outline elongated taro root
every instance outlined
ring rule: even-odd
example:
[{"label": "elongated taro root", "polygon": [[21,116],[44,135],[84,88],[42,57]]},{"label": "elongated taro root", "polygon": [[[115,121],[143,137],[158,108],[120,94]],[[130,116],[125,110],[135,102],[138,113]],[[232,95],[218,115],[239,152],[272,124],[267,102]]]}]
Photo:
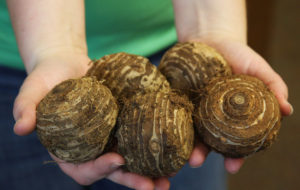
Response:
[{"label": "elongated taro root", "polygon": [[177,89],[189,96],[190,99],[195,103],[197,103],[199,99],[199,93],[206,85],[209,81],[215,77],[231,75],[231,69],[223,57],[214,49],[202,43],[198,42],[186,42],[184,43],[178,43],[167,51],[164,55],[162,59],[158,68],[166,77],[170,84],[173,89]]},{"label": "elongated taro root", "polygon": [[221,77],[212,81],[206,88],[206,95],[202,98],[200,103],[198,106],[195,120],[197,129],[204,142],[217,151],[229,157],[243,157],[264,149],[271,145],[279,132],[281,116],[278,102],[272,92],[265,86],[263,82],[256,78],[244,75],[232,75],[234,76]]},{"label": "elongated taro root", "polygon": [[193,147],[194,133],[192,118],[192,112],[193,106],[189,102],[185,96],[181,97],[173,93],[167,93],[159,92],[157,93],[151,93],[134,97],[125,103],[118,119],[118,128],[117,132],[118,144],[118,152],[125,158],[127,170],[142,175],[152,177],[167,176],[176,172],[183,166],[189,158]]},{"label": "elongated taro root", "polygon": [[113,95],[118,99],[121,97],[129,98],[134,95],[138,93],[142,94],[150,92],[160,91],[164,91],[169,90],[170,87],[168,82],[164,76],[160,73],[154,65],[152,65],[148,59],[144,57],[136,55],[121,52],[105,56],[98,60],[94,62],[92,67],[89,70],[86,75],[89,76],[96,76],[98,80],[103,81],[103,84],[107,86],[111,90]]},{"label": "elongated taro root", "polygon": [[75,163],[79,163],[94,159],[100,155],[101,155],[108,141],[111,132],[115,125],[118,112],[118,107],[114,98],[108,88],[103,85],[94,77],[84,77],[79,79],[72,79],[64,81],[51,90],[39,104],[37,108],[37,133],[41,142],[49,151],[59,158],[68,162]]}]

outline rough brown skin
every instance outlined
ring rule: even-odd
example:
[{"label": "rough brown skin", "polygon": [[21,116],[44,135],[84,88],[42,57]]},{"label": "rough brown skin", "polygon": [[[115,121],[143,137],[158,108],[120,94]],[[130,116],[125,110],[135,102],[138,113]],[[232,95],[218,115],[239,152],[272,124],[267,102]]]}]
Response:
[{"label": "rough brown skin", "polygon": [[198,42],[187,42],[183,43],[178,43],[167,51],[164,55],[158,68],[164,76],[165,75],[170,84],[173,89],[177,89],[181,91],[187,95],[194,103],[198,103],[199,99],[199,94],[209,81],[215,77],[231,75],[231,69],[223,57],[214,49],[202,43]]},{"label": "rough brown skin", "polygon": [[280,128],[280,124],[281,116],[278,102],[272,92],[267,88],[263,82],[256,78],[244,75],[234,75],[230,76],[217,78],[210,82],[206,88],[206,93],[198,106],[195,116],[195,127],[205,143],[217,151],[228,157],[244,157],[269,147],[275,140]]},{"label": "rough brown skin", "polygon": [[129,101],[125,102],[125,103],[118,119],[118,129],[116,135],[118,139],[118,152],[125,158],[126,164],[126,169],[131,172],[150,177],[168,176],[179,171],[184,165],[189,158],[193,148],[194,136],[194,132],[192,118],[192,111],[193,107],[186,97],[181,97],[174,93],[165,93],[159,92],[157,93],[151,93],[144,95],[135,96]]},{"label": "rough brown skin", "polygon": [[96,76],[98,80],[103,81],[103,84],[107,86],[111,90],[113,95],[118,99],[125,97],[125,98],[129,98],[138,93],[143,94],[150,92],[161,91],[165,91],[170,89],[169,83],[164,76],[159,72],[155,66],[151,64],[147,58],[140,56],[122,52],[104,56],[104,57],[94,62],[92,67],[87,72],[86,76]]},{"label": "rough brown skin", "polygon": [[116,101],[108,88],[103,85],[94,77],[84,77],[79,79],[72,79],[64,81],[51,90],[39,104],[37,108],[37,133],[41,142],[49,151],[59,158],[68,162],[75,163],[82,163],[94,159],[100,155],[101,155],[107,143],[112,130],[115,125],[118,112],[118,107]]}]

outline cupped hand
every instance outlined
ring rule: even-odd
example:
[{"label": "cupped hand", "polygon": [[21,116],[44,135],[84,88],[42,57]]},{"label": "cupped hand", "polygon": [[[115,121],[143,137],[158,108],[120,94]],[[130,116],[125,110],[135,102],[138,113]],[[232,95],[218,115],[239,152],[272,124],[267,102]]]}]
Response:
[{"label": "cupped hand", "polygon": [[78,55],[71,53],[57,53],[46,55],[39,59],[33,68],[29,71],[28,75],[24,81],[16,98],[14,103],[13,114],[16,122],[14,128],[14,132],[18,135],[26,135],[31,133],[35,129],[36,115],[36,108],[39,103],[42,99],[54,86],[63,81],[69,79],[74,78],[78,78],[84,75],[88,68],[88,64],[91,60],[85,55]]},{"label": "cupped hand", "polygon": [[[65,80],[73,78],[78,78],[84,75],[89,68],[88,64],[90,60],[87,55],[67,52],[60,52],[40,57],[34,67],[30,70],[28,75],[23,84],[15,101],[13,113],[16,121],[14,128],[14,132],[18,135],[27,135],[35,130],[36,120],[36,108],[38,104],[47,93],[57,84]],[[85,185],[89,185],[103,178],[107,178],[117,183],[136,189],[154,189],[154,187],[158,189],[168,189],[170,185],[167,178],[152,179],[123,171],[119,167],[124,164],[124,159],[119,155],[115,153],[107,153],[94,160],[81,164],[77,164],[77,165],[64,162],[53,155],[50,154],[64,172],[80,184]]]},{"label": "cupped hand", "polygon": [[[215,36],[203,37],[199,39],[190,41],[198,41],[203,42],[213,47],[224,56],[227,61],[230,65],[232,69],[234,74],[244,74],[256,77],[264,82],[275,95],[279,103],[281,112],[283,116],[287,116],[293,114],[293,109],[291,105],[288,101],[288,90],[287,86],[280,76],[278,75],[264,59],[246,44],[243,42],[230,37],[225,36],[221,34],[222,35]],[[197,143],[194,149],[190,158],[189,162],[192,167],[197,167],[201,166],[210,150],[206,146],[201,143]],[[224,162],[226,170],[231,173],[237,173],[244,161],[244,159],[240,158],[239,159],[233,158],[225,158]]]},{"label": "cupped hand", "polygon": [[148,178],[134,173],[127,172],[121,169],[120,166],[124,165],[124,160],[121,156],[116,153],[110,152],[112,153],[107,153],[94,160],[85,163],[79,164],[74,164],[68,163],[63,161],[51,154],[50,154],[53,159],[58,163],[60,167],[66,174],[70,176],[78,183],[82,185],[89,185],[103,178],[106,178],[116,183],[126,186],[130,188],[141,190],[151,190],[155,189],[168,190],[170,186],[170,183],[167,177],[163,177],[155,179]]}]

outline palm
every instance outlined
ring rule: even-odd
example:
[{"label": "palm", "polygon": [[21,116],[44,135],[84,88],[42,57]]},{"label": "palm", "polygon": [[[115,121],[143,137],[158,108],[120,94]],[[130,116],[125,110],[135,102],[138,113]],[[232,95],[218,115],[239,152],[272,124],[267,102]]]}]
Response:
[{"label": "palm", "polygon": [[[35,114],[36,106],[41,100],[55,85],[64,80],[71,78],[76,78],[84,75],[88,68],[87,64],[90,60],[86,57],[78,57],[78,55],[70,55],[52,59],[43,60],[26,79],[15,102],[14,110],[14,114],[16,121],[15,132],[20,135],[25,135],[30,133],[34,130],[36,117]],[[160,178],[155,180],[135,174],[122,171],[121,169],[116,169],[115,164],[123,164],[124,160],[121,156],[115,153],[108,153],[94,160],[83,164],[77,165],[65,163],[53,156],[63,171],[81,184],[90,184],[95,181],[104,177],[121,184],[134,188],[153,188],[155,186],[164,189],[168,189],[169,183],[168,178]],[[222,53],[231,65],[234,73],[239,73],[248,74],[259,78],[265,82],[275,94],[279,101],[282,113],[286,115],[291,111],[289,105],[286,101],[287,95],[287,87],[281,79],[264,60],[246,45],[236,42],[217,43],[212,45]],[[190,161],[191,166],[198,166],[203,163],[209,150],[203,144],[197,144],[191,156]],[[243,161],[242,159],[235,159],[225,158],[225,165],[228,171],[235,171],[240,167]]]},{"label": "palm", "polygon": [[[45,95],[57,84],[64,80],[72,78],[78,78],[82,76],[86,73],[90,59],[86,56],[70,55],[55,55],[43,60],[33,69],[24,82],[16,99],[14,107],[14,116],[17,122],[14,129],[16,134],[23,135],[29,134],[35,129],[36,115],[35,111],[38,104]],[[94,160],[81,164],[74,165],[76,164],[67,163],[50,154],[64,172],[80,184],[87,185],[105,177],[117,183],[125,185],[132,188],[139,189],[143,188],[152,189],[156,186],[158,186],[163,189],[167,189],[169,185],[167,178],[162,178],[154,180],[118,169],[118,166],[124,163],[124,159],[119,155],[115,153],[108,153]]]},{"label": "palm", "polygon": [[[269,65],[265,60],[249,47],[243,43],[231,40],[214,40],[204,39],[206,40],[201,40],[215,48],[223,55],[230,65],[232,69],[234,74],[244,74],[253,76],[258,78],[262,80],[274,93],[277,98],[280,105],[281,111],[283,115],[288,115],[292,112],[290,105],[287,101],[288,94],[286,85],[281,78]],[[191,156],[190,161],[190,165],[195,166],[199,166],[204,162],[205,158],[209,151],[207,147],[200,143],[195,146],[195,148]],[[232,173],[237,172],[243,163],[243,159],[225,158],[225,166],[228,171]]]},{"label": "palm", "polygon": [[[35,128],[36,115],[35,111],[38,104],[45,95],[57,84],[64,80],[72,78],[77,78],[81,76],[86,72],[87,68],[87,64],[90,60],[86,57],[82,57],[78,56],[73,58],[66,57],[62,58],[52,58],[46,59],[39,63],[28,76],[25,80],[16,99],[14,104],[14,108],[13,112],[16,123],[14,129],[15,133],[19,135],[26,135],[32,132]],[[87,62],[86,64],[82,64],[82,62]],[[72,55],[69,56],[72,57]]]},{"label": "palm", "polygon": [[[116,153],[112,153],[107,153],[94,160],[89,161],[81,164],[75,164],[67,163],[50,154],[53,159],[57,162],[60,167],[66,174],[70,176],[79,183],[83,185],[89,185],[100,179],[105,178],[109,179],[117,183],[125,185],[131,188],[138,189],[153,189],[154,185],[158,186],[162,189],[168,189],[169,185],[168,179],[164,177],[153,180],[147,177],[141,176],[133,173],[127,172],[121,169],[118,169],[119,166],[125,162],[122,157]],[[114,163],[120,163],[117,165]]]},{"label": "palm", "polygon": [[289,115],[290,111],[290,106],[287,101],[288,92],[286,85],[282,79],[270,66],[264,59],[249,47],[247,45],[237,42],[230,41],[226,41],[215,46],[225,57],[231,66],[235,74],[245,74],[253,76],[258,78],[264,82],[274,93],[278,100],[280,105],[281,111],[283,115]]}]

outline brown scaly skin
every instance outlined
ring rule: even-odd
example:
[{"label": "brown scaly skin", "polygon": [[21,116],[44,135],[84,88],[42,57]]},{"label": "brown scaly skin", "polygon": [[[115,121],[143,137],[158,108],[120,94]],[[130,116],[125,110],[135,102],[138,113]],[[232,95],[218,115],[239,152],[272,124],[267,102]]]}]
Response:
[{"label": "brown scaly skin", "polygon": [[115,125],[118,112],[118,107],[116,101],[108,88],[103,85],[94,77],[85,77],[78,79],[72,79],[64,81],[53,88],[39,104],[37,108],[37,133],[41,142],[49,151],[59,158],[68,162],[75,163],[82,163],[96,158],[101,155],[109,139],[110,134]]},{"label": "brown scaly skin", "polygon": [[121,52],[116,54],[107,55],[98,60],[94,62],[92,67],[87,72],[86,76],[96,76],[99,81],[103,81],[103,84],[107,86],[111,90],[113,95],[119,100],[123,98],[129,98],[138,93],[143,94],[150,92],[163,91],[168,91],[170,87],[168,82],[166,79],[155,66],[151,64],[147,58],[140,56]]},{"label": "brown scaly skin", "polygon": [[199,94],[209,81],[215,77],[231,75],[231,69],[225,60],[216,50],[209,46],[199,42],[185,42],[183,43],[178,43],[167,51],[164,55],[162,59],[158,68],[166,77],[170,84],[173,89],[177,89],[188,95],[191,100],[196,104],[199,100]]},{"label": "brown scaly skin", "polygon": [[151,93],[134,97],[125,103],[118,119],[118,130],[116,134],[118,141],[118,151],[124,158],[126,162],[126,169],[131,172],[150,177],[155,177],[168,176],[177,172],[182,168],[189,158],[193,148],[194,136],[194,132],[192,118],[192,113],[193,105],[183,96],[181,97],[174,93],[167,93],[159,92],[157,93]]},{"label": "brown scaly skin", "polygon": [[194,117],[195,123],[195,127],[204,142],[218,152],[219,152],[228,157],[243,157],[264,149],[270,146],[275,140],[280,128],[281,115],[278,102],[272,92],[267,88],[263,82],[256,78],[245,75],[232,75],[234,76],[229,76],[217,78],[210,82],[206,88],[205,93],[197,107]]}]

